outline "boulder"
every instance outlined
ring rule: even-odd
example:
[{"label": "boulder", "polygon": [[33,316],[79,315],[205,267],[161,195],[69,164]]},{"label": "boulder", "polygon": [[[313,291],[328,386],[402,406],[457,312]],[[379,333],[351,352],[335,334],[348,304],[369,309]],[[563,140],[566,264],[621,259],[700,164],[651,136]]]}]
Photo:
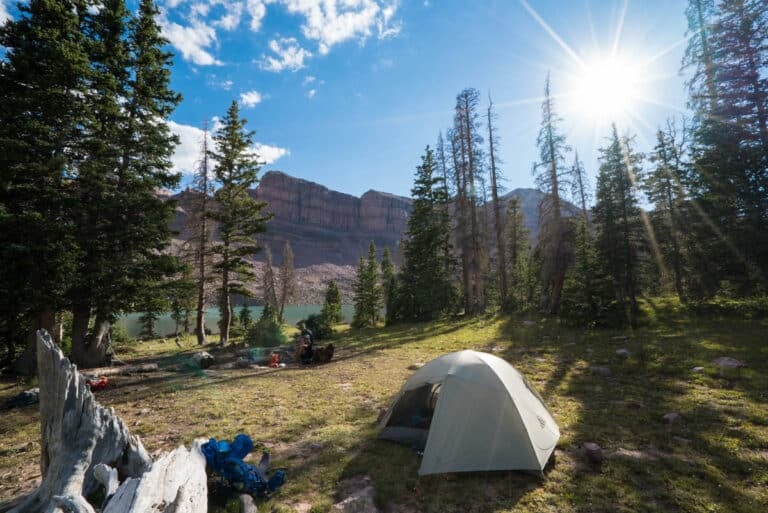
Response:
[{"label": "boulder", "polygon": [[670,425],[682,420],[682,416],[677,412],[672,412],[665,414],[662,418],[666,423]]},{"label": "boulder", "polygon": [[694,366],[691,370],[692,373],[703,373],[705,370],[705,368],[701,366],[696,366],[695,368]]},{"label": "boulder", "polygon": [[195,363],[198,366],[203,369],[206,369],[210,367],[215,363],[215,359],[210,353],[203,351],[192,354],[191,358]]},{"label": "boulder", "polygon": [[747,367],[746,363],[731,357],[720,357],[712,361],[712,364],[721,369],[727,369],[742,368]]},{"label": "boulder", "polygon": [[617,355],[623,358],[628,358],[631,356],[631,352],[628,349],[622,348],[615,350],[616,355]]},{"label": "boulder", "polygon": [[598,444],[591,442],[585,442],[582,446],[585,455],[588,461],[593,464],[601,464],[604,458],[602,448]]}]

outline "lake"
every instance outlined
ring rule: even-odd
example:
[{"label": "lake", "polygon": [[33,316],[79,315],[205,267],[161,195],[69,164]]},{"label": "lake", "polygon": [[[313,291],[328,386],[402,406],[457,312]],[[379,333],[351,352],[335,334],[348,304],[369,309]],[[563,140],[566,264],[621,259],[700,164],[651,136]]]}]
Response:
[{"label": "lake", "polygon": [[[312,314],[320,313],[323,305],[293,305],[286,306],[284,314],[286,324],[293,325]],[[122,316],[117,320],[116,324],[126,329],[130,337],[137,338],[141,331],[140,317],[142,313],[130,313]],[[173,336],[175,329],[175,324],[169,314],[165,314],[158,319],[155,325],[155,331],[158,336]],[[219,309],[215,307],[209,307],[206,312],[205,321],[205,326],[214,334],[218,333]],[[350,323],[354,312],[353,305],[342,305],[342,314],[344,322]],[[258,320],[263,309],[262,305],[249,307],[253,321]],[[190,319],[190,329],[194,330],[196,312],[192,312]],[[235,307],[233,313],[236,318],[239,314],[241,307]]]}]

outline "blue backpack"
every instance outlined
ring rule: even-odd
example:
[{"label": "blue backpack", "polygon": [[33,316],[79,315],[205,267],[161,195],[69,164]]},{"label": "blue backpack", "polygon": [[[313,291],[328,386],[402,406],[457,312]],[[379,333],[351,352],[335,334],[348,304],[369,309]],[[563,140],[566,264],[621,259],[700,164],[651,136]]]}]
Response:
[{"label": "blue backpack", "polygon": [[269,454],[264,452],[258,465],[243,462],[243,458],[253,450],[253,443],[250,437],[244,434],[238,434],[232,442],[212,438],[201,446],[201,450],[206,459],[208,469],[220,476],[225,483],[236,491],[260,497],[267,497],[281,487],[285,480],[285,471],[277,470],[268,479],[269,465]]}]

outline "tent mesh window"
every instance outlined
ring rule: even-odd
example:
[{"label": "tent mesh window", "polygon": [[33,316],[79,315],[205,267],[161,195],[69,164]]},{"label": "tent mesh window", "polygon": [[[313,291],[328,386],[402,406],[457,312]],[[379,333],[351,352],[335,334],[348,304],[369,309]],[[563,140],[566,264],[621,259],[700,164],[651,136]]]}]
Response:
[{"label": "tent mesh window", "polygon": [[427,384],[418,388],[405,392],[395,405],[385,428],[385,438],[413,445],[420,449],[424,449],[440,390],[440,384]]}]

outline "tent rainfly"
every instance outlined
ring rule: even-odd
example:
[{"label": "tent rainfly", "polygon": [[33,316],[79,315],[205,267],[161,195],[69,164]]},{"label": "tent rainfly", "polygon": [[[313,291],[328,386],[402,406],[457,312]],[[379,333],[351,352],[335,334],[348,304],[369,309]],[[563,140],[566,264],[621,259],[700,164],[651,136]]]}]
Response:
[{"label": "tent rainfly", "polygon": [[505,360],[486,353],[464,350],[439,357],[423,366],[405,383],[381,423],[380,438],[401,442],[423,450],[423,457],[418,475],[457,472],[501,470],[522,470],[543,471],[560,436],[559,428],[539,395],[524,376]]}]

